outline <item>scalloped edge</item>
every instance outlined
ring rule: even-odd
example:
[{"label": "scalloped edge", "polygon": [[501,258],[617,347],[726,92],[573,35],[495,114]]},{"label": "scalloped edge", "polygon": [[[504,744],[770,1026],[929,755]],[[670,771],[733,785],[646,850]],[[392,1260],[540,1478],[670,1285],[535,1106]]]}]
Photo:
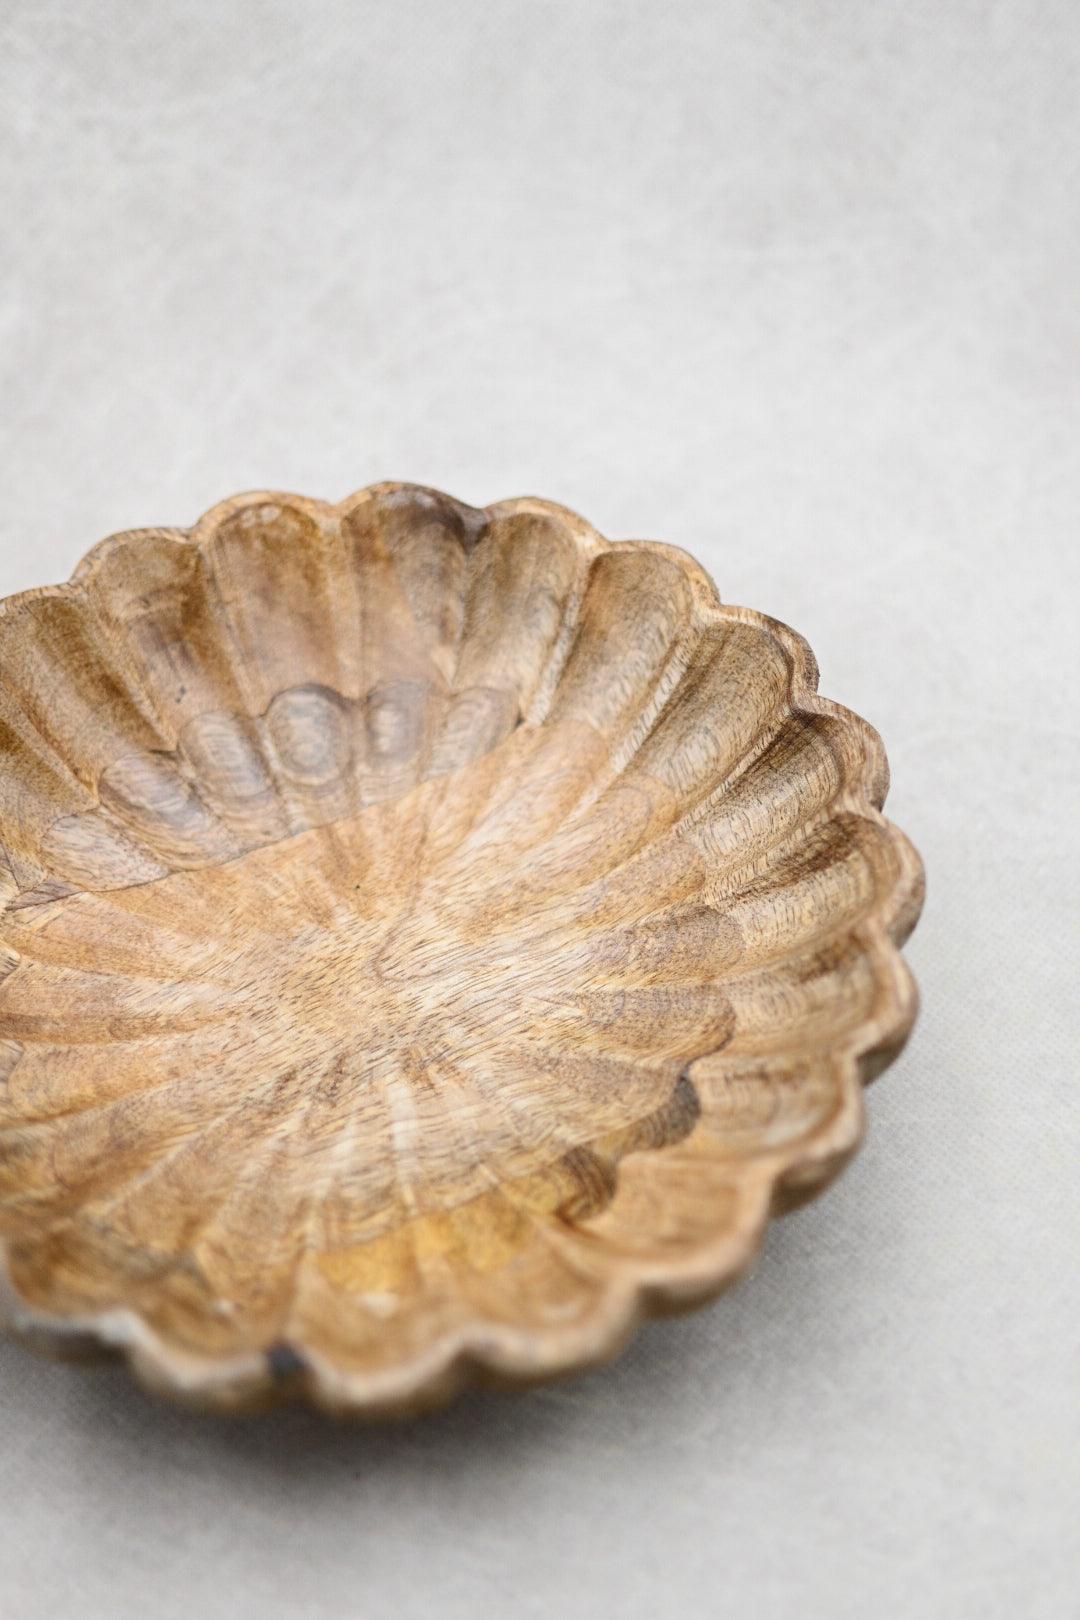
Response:
[{"label": "scalloped edge", "polygon": [[858,927],[878,975],[882,1006],[845,1045],[818,1054],[835,1072],[839,1103],[830,1120],[788,1148],[743,1164],[736,1188],[736,1213],[717,1240],[661,1262],[625,1259],[582,1322],[518,1333],[502,1324],[475,1322],[382,1373],[350,1373],[305,1348],[220,1357],[196,1356],[158,1336],[136,1312],[123,1308],[67,1318],[36,1310],[20,1296],[12,1283],[5,1242],[0,1238],[0,1328],[39,1353],[66,1360],[123,1360],[147,1389],[202,1410],[240,1414],[301,1398],[337,1417],[376,1420],[415,1415],[441,1407],[470,1385],[520,1389],[601,1366],[616,1358],[646,1319],[689,1311],[715,1298],[751,1270],[770,1219],[798,1207],[824,1190],[857,1152],[865,1129],[862,1089],[900,1055],[918,1014],[919,992],[899,950],[919,919],[925,892],[924,865],[909,839],[880,813],[890,782],[882,738],[867,720],[817,693],[818,665],[806,640],[789,626],[755,610],[723,604],[713,579],[688,551],[654,540],[609,541],[573,510],[537,497],[519,497],[475,509],[429,486],[389,481],[363,487],[335,504],[271,489],[242,492],[212,506],[191,528],[153,527],[117,532],[92,546],[65,583],[34,588],[0,600],[0,618],[34,599],[79,594],[113,551],[149,538],[199,546],[227,518],[251,506],[284,503],[324,519],[385,495],[413,490],[446,500],[486,518],[528,512],[559,519],[594,553],[616,546],[654,550],[675,560],[691,584],[694,609],[705,619],[718,614],[770,631],[789,659],[789,700],[793,710],[828,715],[860,733],[865,749],[864,777],[840,794],[851,811],[881,826],[898,860],[896,886]]}]

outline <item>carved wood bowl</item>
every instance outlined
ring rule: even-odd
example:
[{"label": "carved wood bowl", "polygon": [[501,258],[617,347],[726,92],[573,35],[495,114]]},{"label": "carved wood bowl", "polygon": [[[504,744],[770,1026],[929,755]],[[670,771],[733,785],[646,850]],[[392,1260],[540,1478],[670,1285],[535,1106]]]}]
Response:
[{"label": "carved wood bowl", "polygon": [[919,858],[879,813],[888,777],[879,738],[862,720],[815,695],[815,662],[802,639],[761,614],[725,605],[688,555],[655,543],[610,544],[570,511],[530,498],[476,511],[428,489],[384,484],[336,505],[265,493],[227,500],[190,531],[150,529],[105,540],[65,585],[12,598],[0,607],[0,949],[0,1216],[6,1324],[47,1347],[120,1349],[154,1387],[222,1407],[300,1392],[340,1412],[411,1411],[444,1398],[468,1378],[528,1382],[607,1358],[642,1317],[712,1297],[751,1262],[768,1216],[820,1190],[858,1145],[862,1083],[895,1057],[914,1018],[915,992],[898,950],[922,898]]}]

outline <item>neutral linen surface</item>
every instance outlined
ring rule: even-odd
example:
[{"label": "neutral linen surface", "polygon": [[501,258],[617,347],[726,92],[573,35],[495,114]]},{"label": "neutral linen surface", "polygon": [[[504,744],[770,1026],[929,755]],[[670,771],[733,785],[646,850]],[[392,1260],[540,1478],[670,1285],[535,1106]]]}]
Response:
[{"label": "neutral linen surface", "polygon": [[1062,3],[737,3],[365,4],[8,0],[0,17],[2,203],[0,593],[64,577],[93,541],[119,527],[185,522],[234,489],[269,486],[334,497],[381,477],[431,482],[476,503],[532,492],[576,506],[612,537],[659,536],[694,550],[730,599],[765,609],[804,631],[820,658],[823,688],[879,725],[894,768],[890,811],[925,854],[930,900],[909,950],[925,1006],[909,1051],[870,1094],[867,1147],[829,1195],[772,1229],[755,1277],[702,1314],[648,1328],[615,1368],[524,1397],[472,1396],[437,1418],[394,1430],[340,1429],[304,1411],[228,1424],[178,1413],[135,1391],[122,1371],[79,1372],[0,1346],[0,1614],[36,1617],[691,1617],[1068,1620],[1080,1614],[1080,1207],[1077,632],[1080,493],[1080,7]]}]

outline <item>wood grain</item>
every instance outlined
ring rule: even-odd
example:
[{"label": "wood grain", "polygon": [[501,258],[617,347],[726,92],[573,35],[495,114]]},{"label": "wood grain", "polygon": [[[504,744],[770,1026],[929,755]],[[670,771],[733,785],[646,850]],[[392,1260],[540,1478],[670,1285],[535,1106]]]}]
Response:
[{"label": "wood grain", "polygon": [[408,1411],[442,1399],[468,1377],[527,1382],[611,1355],[644,1312],[681,1308],[714,1294],[750,1264],[768,1215],[819,1190],[859,1143],[862,1083],[897,1053],[914,1019],[915,991],[897,951],[921,905],[921,866],[907,841],[880,816],[888,776],[879,739],[863,721],[817,696],[813,656],[790,629],[724,604],[693,560],[658,543],[609,544],[571,512],[531,499],[475,511],[429,489],[384,484],[336,505],[265,493],[228,500],[191,531],[153,530],[113,537],[94,550],[70,584],[10,599],[0,609],[0,1216],[6,1321],[35,1343],[120,1347],[150,1383],[201,1403],[227,1406],[299,1392],[342,1412]]}]

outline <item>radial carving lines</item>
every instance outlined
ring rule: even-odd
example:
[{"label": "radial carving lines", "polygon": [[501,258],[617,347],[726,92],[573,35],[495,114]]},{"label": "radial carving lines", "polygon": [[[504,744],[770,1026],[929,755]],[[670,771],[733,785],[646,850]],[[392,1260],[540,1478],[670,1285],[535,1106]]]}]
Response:
[{"label": "radial carving lines", "polygon": [[439,1399],[470,1369],[527,1379],[608,1354],[643,1309],[678,1306],[714,1292],[749,1263],[768,1212],[820,1187],[858,1143],[861,1082],[896,1054],[914,1015],[914,992],[896,949],[918,915],[922,872],[909,844],[881,818],[885,757],[869,726],[816,694],[814,661],[799,637],[759,615],[723,605],[691,559],[657,544],[610,545],[570,512],[528,499],[476,512],[430,490],[382,485],[334,507],[290,496],[245,496],[214,510],[193,532],[145,530],[103,542],[69,585],[12,599],[0,615],[0,832],[4,851],[0,1020],[0,1233],[7,1256],[7,1316],[36,1335],[94,1335],[124,1346],[147,1378],[209,1402],[302,1387],[328,1405],[369,1410]]}]

